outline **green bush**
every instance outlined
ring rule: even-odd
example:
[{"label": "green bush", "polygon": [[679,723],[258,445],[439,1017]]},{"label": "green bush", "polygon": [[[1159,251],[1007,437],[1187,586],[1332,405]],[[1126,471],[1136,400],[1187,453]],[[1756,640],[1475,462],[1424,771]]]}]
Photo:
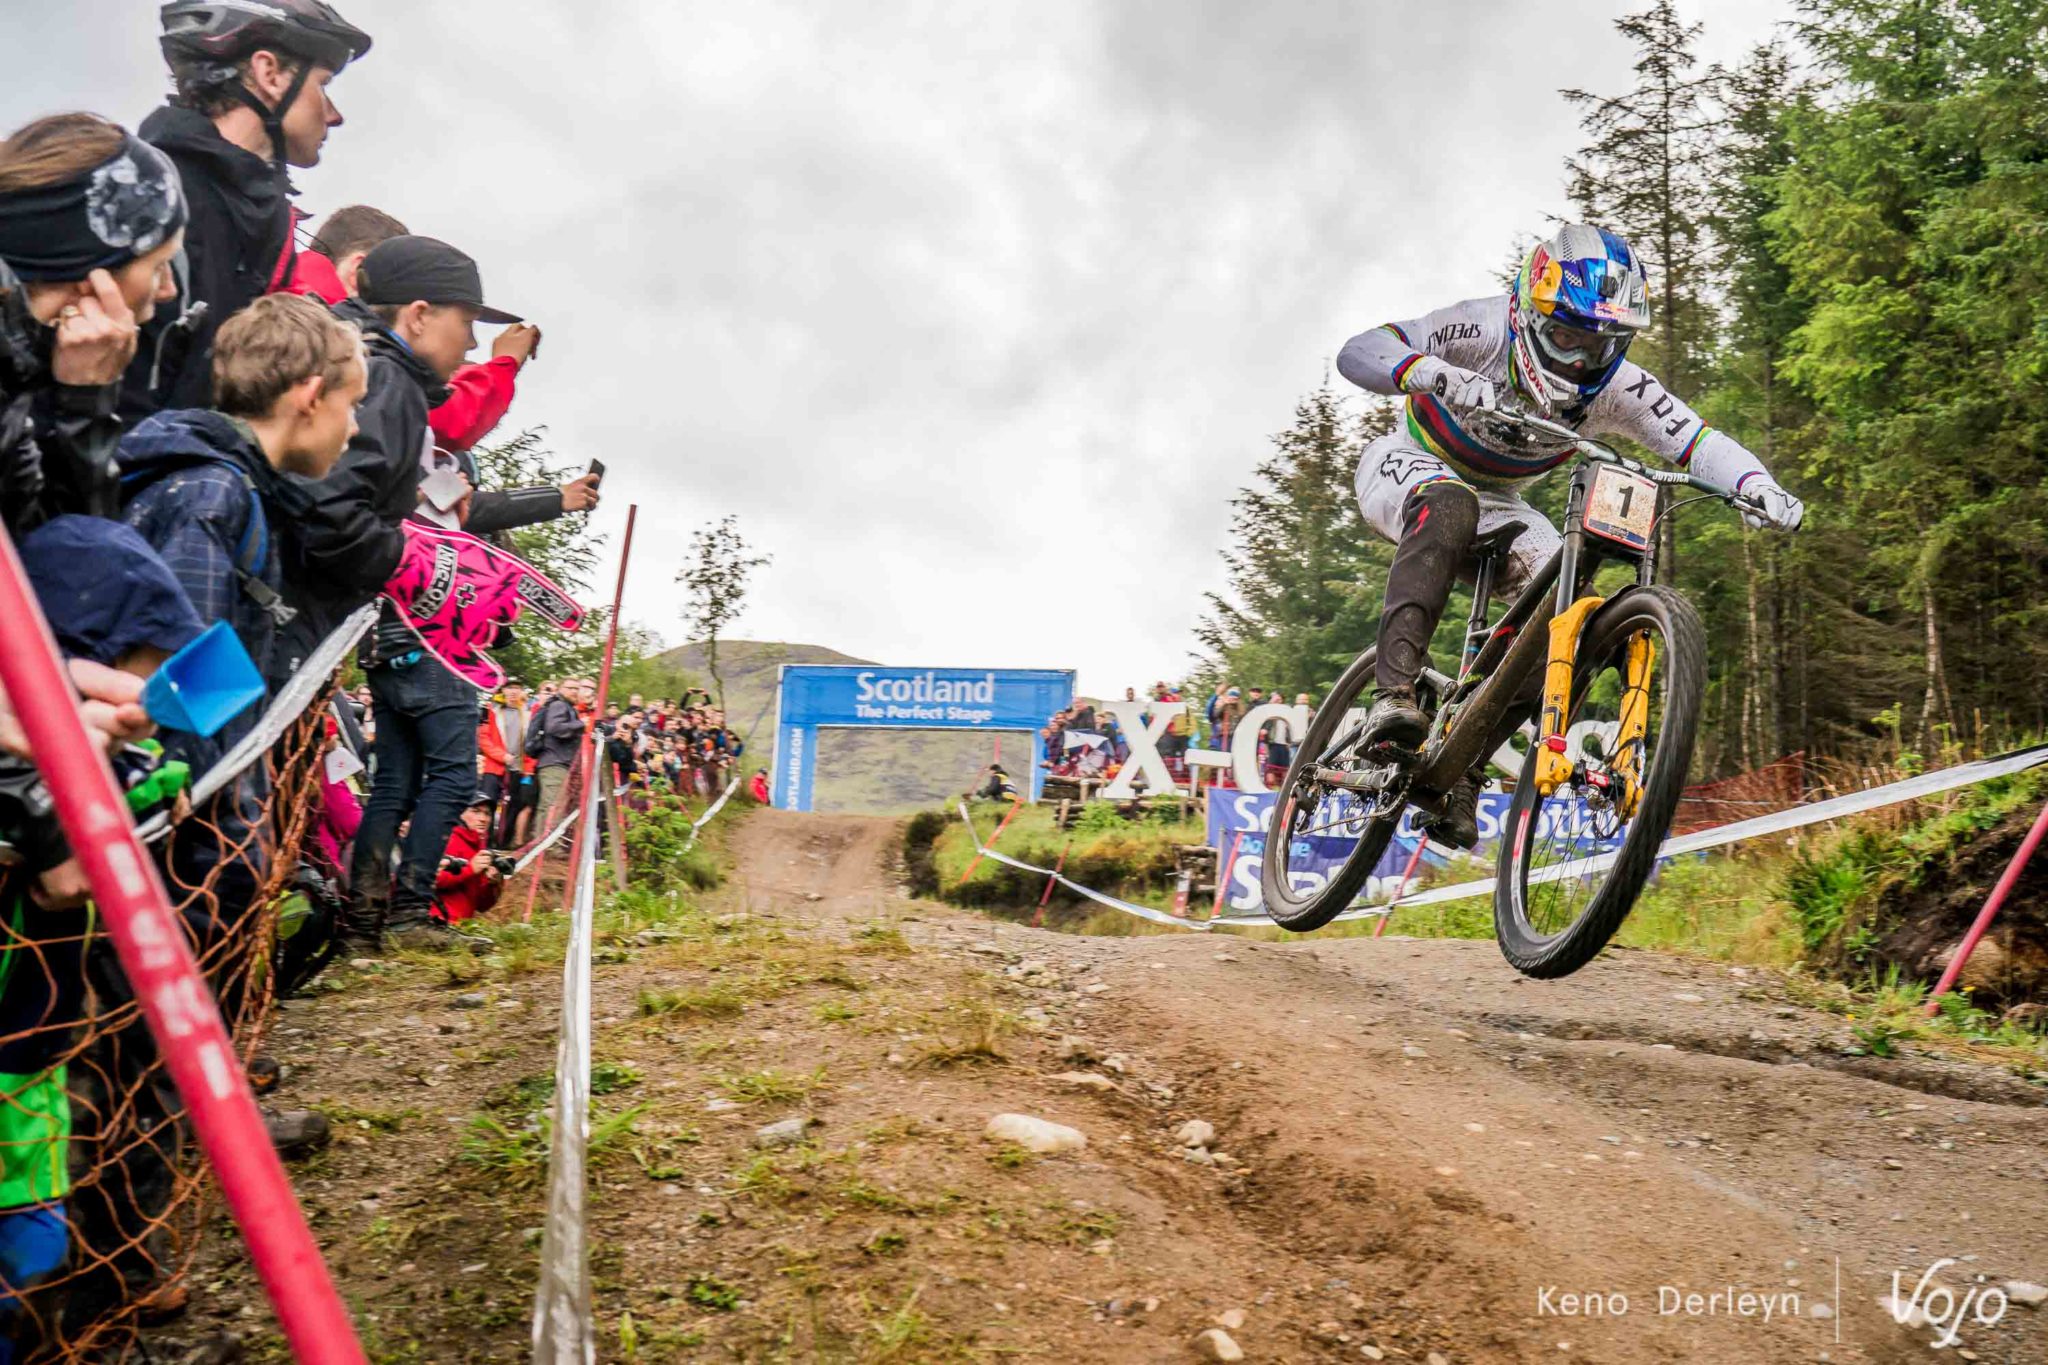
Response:
[{"label": "green bush", "polygon": [[629,813],[626,834],[626,850],[633,880],[654,890],[715,888],[722,880],[722,873],[713,857],[698,843],[691,841],[691,815],[681,807],[658,803],[647,811]]}]

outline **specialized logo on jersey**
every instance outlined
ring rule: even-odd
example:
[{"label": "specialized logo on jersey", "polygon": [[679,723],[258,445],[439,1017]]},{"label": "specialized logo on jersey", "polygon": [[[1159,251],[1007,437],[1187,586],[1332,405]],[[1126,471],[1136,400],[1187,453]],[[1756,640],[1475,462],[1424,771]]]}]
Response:
[{"label": "specialized logo on jersey", "polygon": [[1429,335],[1425,350],[1434,351],[1439,347],[1449,342],[1478,340],[1483,336],[1483,330],[1477,323],[1467,322],[1454,322],[1445,325]]}]

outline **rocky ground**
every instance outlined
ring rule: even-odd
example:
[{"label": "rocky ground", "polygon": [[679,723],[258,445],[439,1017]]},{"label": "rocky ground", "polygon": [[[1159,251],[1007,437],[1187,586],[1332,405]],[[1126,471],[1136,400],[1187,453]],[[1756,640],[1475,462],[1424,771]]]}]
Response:
[{"label": "rocky ground", "polygon": [[[2047,1246],[2048,1130],[2039,1086],[2006,1068],[1955,1055],[1848,1056],[1844,1021],[1804,1007],[1777,978],[1641,953],[1616,953],[1559,983],[1518,978],[1488,943],[1386,939],[1261,944],[1214,935],[1091,940],[1002,925],[900,895],[891,869],[893,822],[757,812],[735,827],[733,883],[695,908],[643,902],[599,950],[594,1229],[604,1361],[1228,1360],[1878,1362],[1924,1360],[1943,1325],[1901,1326],[1880,1302],[1894,1291],[1939,1317],[1959,1312],[1962,1359],[2038,1363],[2048,1351]],[[526,1359],[560,948],[545,932],[508,938],[486,962],[416,959],[346,972],[342,988],[285,1008],[273,1052],[289,1069],[283,1100],[326,1111],[340,1138],[294,1173],[377,1361],[510,1361]],[[162,1354],[240,1336],[254,1359],[282,1359],[253,1277],[224,1235],[201,1266],[191,1313],[157,1342]]]}]

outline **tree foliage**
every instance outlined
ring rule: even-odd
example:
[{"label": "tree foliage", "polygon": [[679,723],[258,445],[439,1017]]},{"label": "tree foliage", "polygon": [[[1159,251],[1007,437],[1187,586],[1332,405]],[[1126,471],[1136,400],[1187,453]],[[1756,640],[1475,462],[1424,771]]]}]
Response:
[{"label": "tree foliage", "polygon": [[753,572],[772,563],[772,556],[755,554],[737,526],[737,518],[729,515],[694,532],[691,555],[676,577],[687,588],[686,621],[693,636],[704,643],[706,667],[711,674],[721,711],[725,704],[724,686],[718,663],[718,642],[725,629],[742,613]]},{"label": "tree foliage", "polygon": [[[1632,235],[1651,262],[1655,325],[1634,353],[1808,502],[1807,528],[1794,538],[1749,532],[1714,506],[1676,518],[1678,579],[1709,625],[1711,688],[1697,772],[1707,776],[1794,751],[1858,755],[1877,746],[1999,745],[2048,723],[2048,312],[2048,9],[2024,0],[1804,0],[1797,48],[1762,47],[1733,69],[1702,68],[1694,51],[1700,28],[1661,0],[1616,25],[1638,48],[1635,85],[1621,93],[1563,92],[1582,109],[1589,142],[1567,161],[1568,193],[1583,214]],[[1197,635],[1217,670],[1286,689],[1324,684],[1374,633],[1388,552],[1359,522],[1349,487],[1359,444],[1385,415],[1350,418],[1326,389],[1309,396],[1237,500],[1228,594],[1213,598]]]},{"label": "tree foliage", "polygon": [[[531,684],[571,675],[596,676],[608,628],[609,608],[590,609],[579,632],[567,635],[529,615],[516,627],[512,642],[491,651],[512,677]],[[593,589],[592,576],[605,537],[590,530],[588,514],[578,513],[515,529],[505,534],[514,552],[588,607]],[[484,487],[500,489],[562,484],[579,472],[545,445],[546,428],[533,428],[492,446],[479,446],[475,452]],[[658,644],[648,633],[629,626],[621,634],[619,653]]]}]

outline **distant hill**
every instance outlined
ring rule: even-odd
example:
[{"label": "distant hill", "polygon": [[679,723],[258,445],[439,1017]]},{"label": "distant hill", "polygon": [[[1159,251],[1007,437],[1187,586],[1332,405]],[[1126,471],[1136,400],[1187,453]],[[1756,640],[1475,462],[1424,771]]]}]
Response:
[{"label": "distant hill", "polygon": [[[825,647],[797,643],[721,640],[718,657],[724,682],[728,723],[742,729],[757,723],[763,728],[773,722],[772,702],[781,666],[788,665],[874,664],[873,660],[860,659]],[[666,651],[651,661],[664,670],[685,674],[698,685],[715,692],[703,644],[694,642]]]},{"label": "distant hill", "polygon": [[[822,812],[895,814],[926,808],[967,790],[994,753],[995,736],[934,731],[863,731],[833,728],[820,734],[813,804]],[[728,723],[743,731],[754,728],[747,758],[748,767],[773,768],[773,698],[782,665],[877,664],[818,645],[735,640],[720,642],[720,671],[724,678]],[[654,673],[682,679],[713,689],[703,645],[689,643],[642,662],[641,669]],[[1014,774],[1024,774],[1031,763],[1028,741],[1021,735],[1002,735],[1005,766]],[[660,691],[662,684],[649,681],[642,687]]]}]

